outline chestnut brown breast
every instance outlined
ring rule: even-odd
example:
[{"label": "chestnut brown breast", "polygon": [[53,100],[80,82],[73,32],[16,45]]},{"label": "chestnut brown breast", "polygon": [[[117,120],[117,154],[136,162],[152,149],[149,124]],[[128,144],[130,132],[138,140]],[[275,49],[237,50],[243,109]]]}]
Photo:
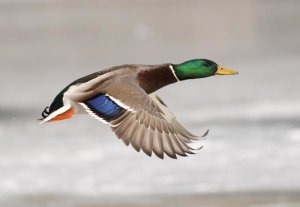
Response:
[{"label": "chestnut brown breast", "polygon": [[169,84],[177,82],[177,80],[169,66],[171,65],[169,64],[161,64],[163,65],[158,65],[150,68],[148,69],[141,70],[137,75],[137,79],[139,83],[140,86],[149,94]]}]

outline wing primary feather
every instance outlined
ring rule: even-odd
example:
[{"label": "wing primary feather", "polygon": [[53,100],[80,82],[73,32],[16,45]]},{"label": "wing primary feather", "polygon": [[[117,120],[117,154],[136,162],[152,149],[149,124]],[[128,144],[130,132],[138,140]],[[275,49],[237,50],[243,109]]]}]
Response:
[{"label": "wing primary feather", "polygon": [[145,132],[143,131],[145,131],[145,127],[142,125],[138,125],[137,133],[135,134],[133,140],[132,138],[131,144],[135,150],[139,152],[141,149],[141,147],[143,140]]},{"label": "wing primary feather", "polygon": [[210,130],[209,129],[201,136],[202,138],[207,136]]},{"label": "wing primary feather", "polygon": [[133,126],[132,122],[131,122],[133,118],[135,117],[131,116],[128,121],[129,122],[123,122],[119,128],[115,131],[116,135],[117,133],[119,137],[122,138],[123,142],[128,146],[129,145],[131,140],[131,136],[128,136],[128,132]]},{"label": "wing primary feather", "polygon": [[152,130],[155,130],[156,126],[155,125],[155,116],[151,116],[150,119],[150,124],[149,124]]},{"label": "wing primary feather", "polygon": [[[187,143],[191,143],[191,140],[188,138],[184,136],[180,136],[180,138],[183,142]],[[173,135],[177,133],[174,132],[176,132],[176,128],[175,130],[174,127],[172,125],[168,125],[168,126],[170,130],[170,131]]]},{"label": "wing primary feather", "polygon": [[178,140],[181,144],[182,147],[186,153],[191,154],[195,154],[195,153],[191,151],[190,147],[183,141],[181,140],[183,139],[178,139]]},{"label": "wing primary feather", "polygon": [[187,156],[185,153],[185,151],[182,147],[178,140],[179,138],[178,139],[176,135],[175,134],[173,139],[171,139],[176,153],[179,155],[183,156]]},{"label": "wing primary feather", "polygon": [[150,123],[150,118],[148,114],[146,114],[145,117],[143,124],[144,124],[146,128],[148,128]]},{"label": "wing primary feather", "polygon": [[160,131],[155,130],[155,134],[153,144],[153,151],[157,157],[161,158],[162,160],[164,157],[163,143],[162,140],[162,133],[158,132]]},{"label": "wing primary feather", "polygon": [[170,134],[164,134],[165,139],[162,139],[166,141],[166,144],[164,141],[164,143],[163,146],[164,144],[165,153],[170,157],[174,159],[177,159],[174,148],[170,139],[171,139],[169,135]]},{"label": "wing primary feather", "polygon": [[126,137],[124,137],[124,140],[126,140],[126,143],[125,143],[127,146],[131,143],[134,138],[134,134],[137,130],[138,126],[138,123],[136,122],[134,123],[128,127],[128,130],[126,132]]},{"label": "wing primary feather", "polygon": [[174,124],[174,128],[176,128],[179,133],[185,137],[191,140],[197,140],[198,138],[198,136],[194,135],[184,128],[179,122],[175,121],[174,120],[173,126]]},{"label": "wing primary feather", "polygon": [[168,134],[170,133],[169,130],[169,129],[166,122],[165,121],[161,121],[162,125],[163,131]]},{"label": "wing primary feather", "polygon": [[147,155],[151,157],[153,148],[153,131],[149,128],[148,128],[145,136],[143,140],[142,147],[143,152],[147,154]]},{"label": "wing primary feather", "polygon": [[155,117],[156,129],[159,131],[157,132],[163,133],[163,129],[162,122],[160,118]]}]

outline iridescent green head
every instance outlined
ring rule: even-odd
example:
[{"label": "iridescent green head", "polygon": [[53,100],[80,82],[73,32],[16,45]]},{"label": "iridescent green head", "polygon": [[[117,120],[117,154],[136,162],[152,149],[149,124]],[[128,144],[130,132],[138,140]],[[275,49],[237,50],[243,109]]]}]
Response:
[{"label": "iridescent green head", "polygon": [[177,64],[172,65],[174,70],[175,74],[179,80],[194,79],[199,78],[203,78],[215,75],[228,75],[237,74],[237,72],[232,70],[223,68],[214,62],[210,60],[204,59],[193,59],[195,60],[190,60],[180,64],[175,65]]}]

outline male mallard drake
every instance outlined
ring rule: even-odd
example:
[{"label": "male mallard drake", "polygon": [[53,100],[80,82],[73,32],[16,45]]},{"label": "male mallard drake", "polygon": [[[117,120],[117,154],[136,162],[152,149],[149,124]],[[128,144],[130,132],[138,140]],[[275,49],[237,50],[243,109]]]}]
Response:
[{"label": "male mallard drake", "polygon": [[176,155],[185,156],[193,153],[189,143],[198,138],[189,132],[177,121],[175,117],[168,109],[166,105],[154,92],[159,89],[169,84],[188,79],[202,78],[215,75],[223,75],[238,74],[235,71],[222,68],[212,61],[204,59],[195,59],[179,64],[139,65],[132,64],[117,66],[94,73],[79,79],[73,82],[63,89],[55,98],[51,105],[44,110],[42,114],[43,118],[41,123],[61,120],[70,118],[76,113],[84,111],[93,117],[109,125],[115,134],[124,141],[126,145],[131,144],[135,150],[139,151],[142,149],[147,155],[151,156],[153,151],[158,157],[163,159],[165,153],[172,158],[176,158]]}]

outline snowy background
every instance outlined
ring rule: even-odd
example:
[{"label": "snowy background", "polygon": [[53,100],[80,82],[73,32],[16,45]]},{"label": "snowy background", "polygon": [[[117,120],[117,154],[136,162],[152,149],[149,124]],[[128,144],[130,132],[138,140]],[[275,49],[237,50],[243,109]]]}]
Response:
[{"label": "snowy background", "polygon": [[[136,195],[168,194],[182,194],[263,191],[300,191],[300,58],[300,23],[300,1],[221,1],[171,0],[167,1],[127,0],[103,1],[57,0],[0,0],[0,86],[1,90],[0,105],[0,201],[26,195],[74,195],[104,198],[108,196],[118,197]],[[62,88],[75,79],[105,68],[126,63],[154,64],[170,62],[178,63],[195,58],[205,58],[213,60],[223,66],[240,71],[238,76],[221,76],[182,82],[162,89],[159,94],[183,125],[196,134],[201,134],[207,129],[211,129],[207,139],[197,144],[205,146],[198,154],[178,160],[151,158],[126,146],[105,126],[88,116],[77,116],[70,120],[42,125],[37,121],[42,111]]]}]

